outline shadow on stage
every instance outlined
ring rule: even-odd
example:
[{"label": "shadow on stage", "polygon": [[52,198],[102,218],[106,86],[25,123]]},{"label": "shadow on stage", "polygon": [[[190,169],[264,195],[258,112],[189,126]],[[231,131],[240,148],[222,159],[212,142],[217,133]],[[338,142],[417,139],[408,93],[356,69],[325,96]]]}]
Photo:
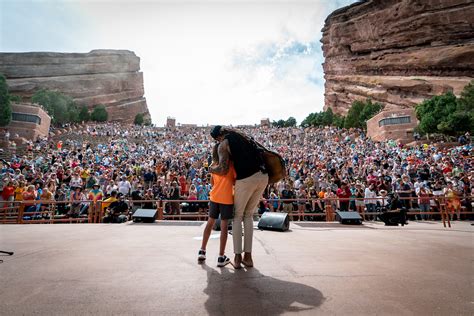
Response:
[{"label": "shadow on stage", "polygon": [[204,291],[208,296],[205,307],[209,315],[278,315],[288,312],[298,312],[307,311],[315,309],[322,304],[325,299],[320,291],[312,287],[300,283],[285,281],[263,275],[255,268],[234,270],[230,264],[226,267],[216,270],[203,263],[201,266],[207,273],[207,286]]}]

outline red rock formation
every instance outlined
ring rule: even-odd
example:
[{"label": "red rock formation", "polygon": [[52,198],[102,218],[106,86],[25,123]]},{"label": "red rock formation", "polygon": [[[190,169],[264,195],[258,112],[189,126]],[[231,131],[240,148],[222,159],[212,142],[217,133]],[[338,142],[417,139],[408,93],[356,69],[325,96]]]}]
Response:
[{"label": "red rock formation", "polygon": [[46,89],[59,91],[73,98],[79,105],[84,104],[91,108],[98,104],[104,104],[109,114],[109,120],[133,122],[136,113],[143,113],[146,117],[150,117],[144,96],[143,75],[140,71],[140,59],[132,51],[112,50],[95,50],[88,53],[50,53],[44,52],[22,53],[0,53],[0,72],[6,76],[11,94],[19,95],[27,100],[39,89]]},{"label": "red rock formation", "polygon": [[325,108],[331,107],[335,112],[345,114],[354,100],[364,100],[369,97],[386,105],[386,109],[392,109],[412,107],[427,98],[449,91],[459,94],[465,85],[474,79],[474,2],[469,0],[369,0],[356,3],[335,11],[326,19],[321,42],[325,60],[323,67],[325,74]]}]

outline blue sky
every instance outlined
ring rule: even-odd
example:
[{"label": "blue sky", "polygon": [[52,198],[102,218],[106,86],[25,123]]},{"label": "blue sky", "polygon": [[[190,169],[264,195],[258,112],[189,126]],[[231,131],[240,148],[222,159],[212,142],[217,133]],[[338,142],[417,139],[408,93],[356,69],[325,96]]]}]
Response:
[{"label": "blue sky", "polygon": [[300,122],[308,113],[322,110],[324,99],[324,79],[321,65],[323,61],[320,40],[325,18],[334,10],[354,2],[354,0],[258,1],[180,1],[114,1],[110,0],[56,1],[0,0],[0,51],[7,52],[42,51],[73,52],[87,52],[93,49],[128,49],[134,51],[141,59],[141,69],[144,73],[145,93],[153,121],[156,125],[163,125],[168,116],[174,117],[181,123],[214,124],[254,124],[267,117],[273,120],[293,116]]}]

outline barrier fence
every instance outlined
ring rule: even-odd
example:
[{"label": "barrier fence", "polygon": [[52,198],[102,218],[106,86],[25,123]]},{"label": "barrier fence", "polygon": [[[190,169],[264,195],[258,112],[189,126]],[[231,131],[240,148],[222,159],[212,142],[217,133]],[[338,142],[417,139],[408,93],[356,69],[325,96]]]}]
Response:
[{"label": "barrier fence", "polygon": [[[44,224],[61,223],[102,223],[107,216],[114,216],[108,207],[111,202],[101,201],[60,201],[36,200],[34,201],[2,201],[0,209],[0,224],[27,224],[40,223]],[[382,198],[376,198],[345,199],[337,198],[309,199],[267,199],[261,200],[270,211],[288,212],[291,220],[317,220],[334,221],[336,211],[341,209],[344,203],[352,210],[358,206],[358,210],[363,220],[374,219],[385,211]],[[153,200],[124,200],[128,207],[128,211],[123,214],[130,220],[134,211],[139,208],[148,208],[157,209],[157,220],[207,220],[208,214],[208,200],[171,200],[155,199]],[[422,218],[432,216],[448,222],[455,216],[459,219],[463,216],[467,219],[471,219],[474,214],[472,210],[472,196],[463,196],[452,198],[441,196],[421,197],[424,205],[429,204],[428,211],[419,209],[419,197],[399,197],[400,203],[407,205],[407,215]],[[262,212],[256,212],[254,216],[260,216]],[[366,205],[371,201],[374,207]]]}]

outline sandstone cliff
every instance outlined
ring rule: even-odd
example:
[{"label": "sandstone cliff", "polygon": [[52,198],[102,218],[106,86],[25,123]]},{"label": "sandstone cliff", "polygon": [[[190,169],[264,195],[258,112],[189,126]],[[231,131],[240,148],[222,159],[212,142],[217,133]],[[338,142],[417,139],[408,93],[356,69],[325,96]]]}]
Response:
[{"label": "sandstone cliff", "polygon": [[109,120],[115,120],[127,122],[133,122],[136,113],[143,113],[146,117],[150,117],[144,96],[143,74],[140,70],[140,59],[132,51],[112,50],[94,50],[88,53],[55,53],[43,52],[21,53],[0,53],[0,72],[6,76],[8,85],[11,93],[22,97],[27,100],[39,89],[46,89],[59,91],[73,98],[79,105],[84,104],[91,108],[98,104],[104,104],[109,114]]},{"label": "sandstone cliff", "polygon": [[450,91],[458,94],[469,81],[474,79],[474,2],[469,0],[369,0],[359,2],[335,11],[326,19],[321,42],[325,60],[323,67],[325,74],[325,108],[331,107],[335,112],[345,114],[353,101],[369,97],[384,104],[389,109],[412,107],[428,97]]}]

